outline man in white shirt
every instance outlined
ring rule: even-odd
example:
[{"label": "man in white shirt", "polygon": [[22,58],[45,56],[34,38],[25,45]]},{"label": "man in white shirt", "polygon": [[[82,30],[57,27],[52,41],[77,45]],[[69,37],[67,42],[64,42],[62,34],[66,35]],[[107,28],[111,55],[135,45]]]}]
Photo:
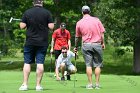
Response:
[{"label": "man in white shirt", "polygon": [[[61,53],[58,58],[56,64],[57,62],[56,66],[56,70],[55,68],[56,72],[55,70],[56,74],[56,80],[65,80],[64,73],[65,69],[66,70],[68,71],[67,76],[67,80],[70,80],[70,74],[72,74],[76,73],[77,69],[76,68],[71,62],[71,58],[76,56],[75,55],[75,54],[67,49],[67,47],[63,46],[61,49]],[[59,69],[61,72],[62,76],[60,79],[59,73]]]}]

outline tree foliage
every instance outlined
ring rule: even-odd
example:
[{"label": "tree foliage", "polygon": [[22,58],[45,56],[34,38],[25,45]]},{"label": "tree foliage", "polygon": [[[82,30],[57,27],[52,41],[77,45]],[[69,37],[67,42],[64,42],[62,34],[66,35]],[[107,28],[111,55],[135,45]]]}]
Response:
[{"label": "tree foliage", "polygon": [[96,14],[103,22],[105,26],[107,33],[106,38],[107,38],[111,37],[115,42],[116,44],[117,42],[120,43],[122,45],[129,45],[133,43],[135,39],[139,38],[137,37],[138,33],[140,33],[140,31],[137,31],[136,28],[136,24],[139,19],[139,14],[140,10],[138,13],[139,8],[136,7],[134,0],[100,0],[100,3],[96,3],[95,6],[94,10]]},{"label": "tree foliage", "polygon": [[[60,22],[66,22],[67,26],[67,28],[70,32],[72,37],[72,46],[74,43],[75,26],[77,21],[82,18],[81,9],[82,5],[87,5],[91,7],[91,14],[100,18],[106,29],[105,38],[106,36],[107,43],[108,43],[112,40],[115,44],[124,45],[128,45],[133,44],[133,41],[137,39],[139,36],[140,31],[136,30],[137,24],[138,19],[139,21],[140,8],[136,5],[135,0],[44,0],[44,7],[49,10],[50,10],[53,16],[54,22],[56,23],[56,27],[55,29],[59,27]],[[32,7],[32,0],[0,0],[0,8],[1,6],[0,13],[0,31],[1,43],[3,43],[5,39],[10,41],[12,40],[18,44],[20,48],[24,43],[25,35],[25,30],[23,30],[19,29],[19,22],[15,22],[9,23],[10,16],[11,17],[18,18],[22,18],[24,11]],[[15,43],[15,47],[19,47],[16,45]],[[51,34],[50,37],[48,38],[51,38]]]}]

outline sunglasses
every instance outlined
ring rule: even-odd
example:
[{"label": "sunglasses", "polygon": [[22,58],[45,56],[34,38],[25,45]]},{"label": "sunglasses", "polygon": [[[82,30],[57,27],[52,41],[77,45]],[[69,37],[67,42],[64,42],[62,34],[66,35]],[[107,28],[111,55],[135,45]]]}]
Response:
[{"label": "sunglasses", "polygon": [[65,53],[66,54],[68,52],[61,52],[64,54]]}]

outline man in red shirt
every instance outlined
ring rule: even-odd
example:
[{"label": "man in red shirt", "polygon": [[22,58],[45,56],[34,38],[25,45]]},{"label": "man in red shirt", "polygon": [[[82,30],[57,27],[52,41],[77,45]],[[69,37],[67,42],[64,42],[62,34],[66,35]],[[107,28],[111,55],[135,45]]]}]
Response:
[{"label": "man in red shirt", "polygon": [[51,48],[50,52],[52,53],[53,51],[55,55],[55,63],[58,57],[61,53],[61,49],[63,45],[64,46],[68,48],[70,51],[71,45],[71,41],[70,40],[71,36],[70,33],[66,28],[66,24],[65,23],[61,23],[60,26],[60,28],[56,29],[53,33],[52,35]]}]

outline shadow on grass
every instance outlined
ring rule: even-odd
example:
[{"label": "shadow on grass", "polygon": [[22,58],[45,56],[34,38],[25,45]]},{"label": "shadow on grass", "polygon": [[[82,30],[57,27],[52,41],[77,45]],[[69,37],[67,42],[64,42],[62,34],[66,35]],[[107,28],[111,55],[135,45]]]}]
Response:
[{"label": "shadow on grass", "polygon": [[[115,64],[117,65],[111,64],[104,64],[104,67],[102,69],[102,74],[108,74],[123,75],[140,75],[140,74],[135,74],[132,69],[132,66],[130,65],[121,65],[121,64],[119,65]],[[13,70],[22,71],[23,66],[23,62],[19,61],[17,62],[0,62],[0,71],[5,70]],[[49,61],[47,62],[45,62],[44,68],[45,72],[54,72],[54,69],[55,65],[53,61],[52,66],[51,65]],[[86,73],[85,70],[86,69],[85,64],[84,62],[77,62],[77,65],[76,66],[78,70],[77,73]],[[36,65],[34,64],[32,64],[32,71],[36,71]]]},{"label": "shadow on grass", "polygon": [[[43,91],[49,90],[53,90],[55,89],[50,89],[46,88],[48,89],[44,88],[46,89],[43,88]],[[27,90],[37,90],[34,88],[30,88]]]}]

